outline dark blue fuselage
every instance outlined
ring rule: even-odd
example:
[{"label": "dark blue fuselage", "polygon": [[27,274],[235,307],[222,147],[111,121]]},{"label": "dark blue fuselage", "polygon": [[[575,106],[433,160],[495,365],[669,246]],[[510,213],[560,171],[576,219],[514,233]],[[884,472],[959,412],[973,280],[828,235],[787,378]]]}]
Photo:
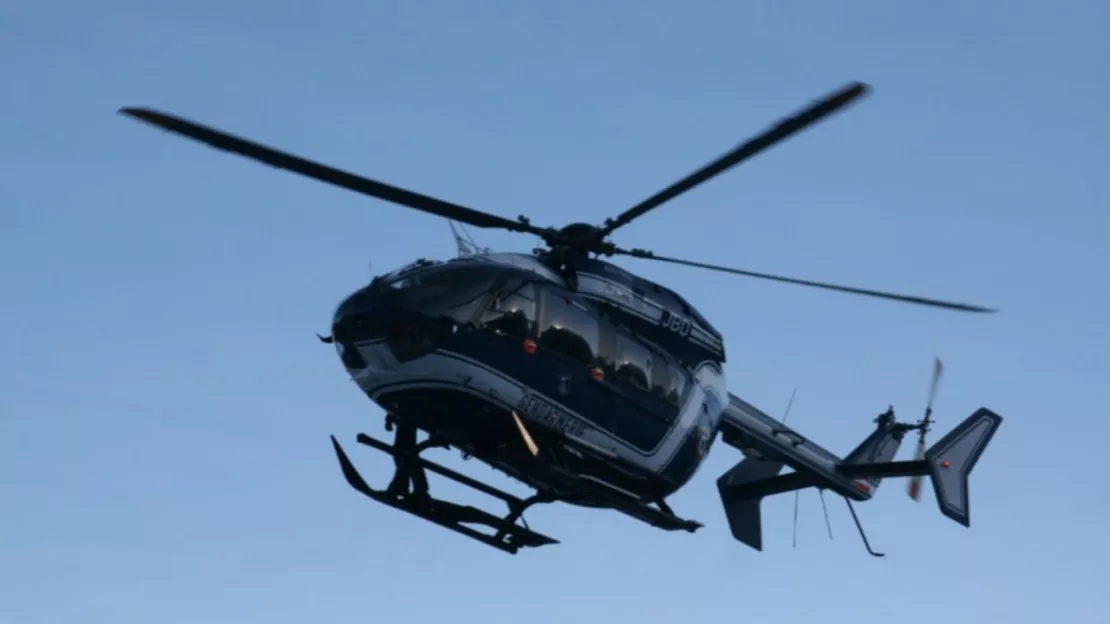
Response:
[{"label": "dark blue fuselage", "polygon": [[[650,500],[664,497],[688,481],[706,453],[727,398],[719,365],[709,361],[693,369],[654,343],[642,338],[566,286],[551,270],[482,258],[421,265],[378,279],[340,304],[332,331],[346,369],[369,396],[397,418],[410,420],[423,430],[533,486],[579,504],[602,505],[613,490]],[[537,458],[526,452],[510,416],[517,412],[542,451]]]}]

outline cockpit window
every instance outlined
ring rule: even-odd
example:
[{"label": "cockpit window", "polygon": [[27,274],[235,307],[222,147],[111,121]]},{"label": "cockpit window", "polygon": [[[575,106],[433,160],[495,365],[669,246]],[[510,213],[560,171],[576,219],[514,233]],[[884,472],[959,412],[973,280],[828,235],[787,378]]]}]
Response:
[{"label": "cockpit window", "polygon": [[534,327],[536,316],[536,294],[534,285],[527,283],[520,283],[515,287],[499,292],[494,298],[489,310],[483,315],[482,326],[492,330],[496,333],[522,339],[529,337]]},{"label": "cockpit window", "polygon": [[383,287],[388,289],[401,290],[416,286],[420,284],[420,275],[411,275],[409,276],[402,276],[387,282],[383,282]]},{"label": "cockpit window", "polygon": [[597,321],[589,311],[579,307],[567,298],[554,291],[545,291],[543,307],[543,328],[539,336],[538,343],[542,349],[549,349],[588,365],[594,365],[600,339],[600,329]]},{"label": "cockpit window", "polygon": [[419,286],[423,286],[439,284],[444,284],[448,281],[443,278],[449,273],[445,271],[420,271],[404,274],[383,282],[384,287],[397,290],[404,290]]},{"label": "cockpit window", "polygon": [[617,379],[644,391],[650,391],[651,387],[653,360],[651,352],[642,344],[630,337],[622,335],[617,335],[617,360],[615,364]]},{"label": "cockpit window", "polygon": [[440,262],[424,259],[419,259],[405,266],[377,277],[372,281],[372,285],[383,288],[404,289],[421,283],[419,279],[426,269],[444,264]]},{"label": "cockpit window", "polygon": [[403,294],[405,301],[417,305],[427,305],[434,302],[438,304],[457,303],[456,299],[469,292],[470,280],[464,278],[471,277],[451,268],[446,270],[433,268],[428,270],[420,270],[397,277],[380,285],[383,292],[395,291]]}]

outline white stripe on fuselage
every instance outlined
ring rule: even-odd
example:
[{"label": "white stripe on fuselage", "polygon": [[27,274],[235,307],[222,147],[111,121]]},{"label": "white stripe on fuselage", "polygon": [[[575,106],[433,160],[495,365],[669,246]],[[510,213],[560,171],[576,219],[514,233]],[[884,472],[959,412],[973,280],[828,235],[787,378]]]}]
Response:
[{"label": "white stripe on fuselage", "polygon": [[[629,314],[634,315],[650,323],[659,324],[664,314],[669,308],[647,296],[637,297],[629,287],[614,280],[593,273],[579,273],[578,295],[618,307]],[[720,352],[723,348],[722,340],[714,336],[696,323],[692,323],[689,339],[705,348]],[[643,309],[644,305],[651,309]]]},{"label": "white stripe on fuselage", "polygon": [[518,405],[527,393],[535,394],[588,426],[580,437],[587,444],[613,453],[622,459],[648,470],[659,472],[671,461],[692,428],[709,427],[713,430],[719,415],[712,412],[719,401],[706,400],[706,386],[719,396],[718,386],[723,385],[723,376],[715,365],[698,368],[695,383],[687,394],[676,424],[668,433],[657,448],[646,452],[631,445],[594,424],[590,418],[568,408],[556,398],[544,395],[513,379],[503,372],[456,352],[441,350],[405,363],[399,363],[382,341],[371,341],[355,345],[368,367],[353,373],[353,378],[370,397],[380,404],[384,394],[396,390],[452,386],[471,394],[491,400],[511,409]]}]

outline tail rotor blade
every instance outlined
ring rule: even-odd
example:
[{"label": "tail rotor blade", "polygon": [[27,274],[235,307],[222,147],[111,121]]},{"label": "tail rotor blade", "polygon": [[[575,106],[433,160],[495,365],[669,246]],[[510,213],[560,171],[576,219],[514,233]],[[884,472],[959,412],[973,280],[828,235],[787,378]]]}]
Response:
[{"label": "tail rotor blade", "polygon": [[927,404],[927,413],[931,414],[933,404],[935,400],[938,389],[940,379],[943,373],[943,362],[938,358],[934,356],[934,367]]},{"label": "tail rotor blade", "polygon": [[[938,358],[934,356],[934,365],[924,418],[919,424],[920,430],[915,456],[915,461],[921,461],[925,459],[926,449],[926,435],[930,427],[932,411],[939,385],[943,372],[943,362]],[[919,475],[911,478],[907,487],[908,496],[915,501],[919,500],[922,485],[923,477]]]},{"label": "tail rotor blade", "polygon": [[[913,476],[908,483],[907,490],[909,497],[915,501],[919,501],[920,494],[922,486],[922,476]],[[915,454],[915,461],[924,461],[926,449],[924,442],[919,442],[917,446],[917,450]]]}]

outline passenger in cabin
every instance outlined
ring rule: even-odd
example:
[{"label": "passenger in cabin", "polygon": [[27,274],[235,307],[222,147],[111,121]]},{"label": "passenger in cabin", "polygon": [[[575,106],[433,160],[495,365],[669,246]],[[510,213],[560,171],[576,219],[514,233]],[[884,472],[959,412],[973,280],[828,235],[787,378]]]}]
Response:
[{"label": "passenger in cabin", "polygon": [[571,330],[553,325],[545,329],[539,336],[538,344],[543,348],[549,349],[575,360],[580,361],[588,365],[594,360],[592,349],[585,339]]},{"label": "passenger in cabin", "polygon": [[597,321],[591,313],[575,305],[566,297],[554,296],[549,291],[543,298],[543,328],[538,337],[538,344],[542,348],[551,350],[586,366],[592,366],[596,360],[597,345],[600,341],[600,329]]},{"label": "passenger in cabin", "polygon": [[485,323],[485,327],[489,328],[499,334],[518,338],[522,339],[527,336],[529,328],[529,321],[523,312],[518,310],[504,312],[490,319]]},{"label": "passenger in cabin", "polygon": [[[600,370],[595,376],[598,380],[621,385],[668,406],[664,411],[676,416],[686,385],[685,373],[677,363],[629,334],[617,330],[610,340],[602,341],[601,325],[591,311],[581,308],[559,291],[537,288],[532,282],[509,283],[507,289],[498,294],[481,320],[481,326],[498,334],[522,340],[533,336],[543,352],[583,364],[589,371]],[[542,321],[543,327],[536,328],[536,320]]]},{"label": "passenger in cabin", "polygon": [[617,339],[618,358],[616,370],[617,379],[632,387],[650,393],[651,385],[651,376],[652,360],[650,351],[637,341],[627,336],[619,335]]}]

